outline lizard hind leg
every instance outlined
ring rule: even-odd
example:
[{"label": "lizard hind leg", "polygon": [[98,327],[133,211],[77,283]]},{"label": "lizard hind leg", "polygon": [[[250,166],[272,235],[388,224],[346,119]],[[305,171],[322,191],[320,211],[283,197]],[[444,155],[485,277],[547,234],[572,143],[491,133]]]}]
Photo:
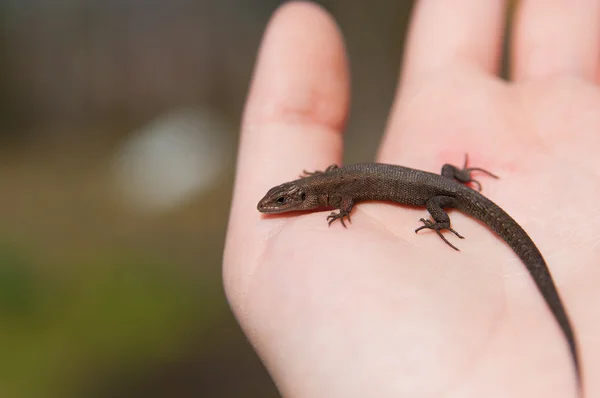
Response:
[{"label": "lizard hind leg", "polygon": [[478,171],[488,175],[489,176],[498,179],[499,177],[488,171],[484,169],[476,167],[468,167],[468,154],[465,154],[465,160],[464,165],[462,169],[450,164],[444,164],[442,168],[441,175],[455,180],[464,184],[471,183],[475,184],[480,192],[482,188],[481,184],[476,180],[472,178],[471,173],[473,171]]},{"label": "lizard hind leg", "polygon": [[434,230],[443,241],[455,250],[460,251],[457,247],[450,243],[440,231],[448,230],[461,239],[465,239],[461,235],[450,226],[450,218],[443,208],[450,208],[455,207],[455,198],[447,196],[434,196],[428,200],[426,206],[428,211],[434,220],[434,221],[422,218],[420,220],[424,225],[416,229],[414,233],[418,233],[420,230],[427,229]]}]

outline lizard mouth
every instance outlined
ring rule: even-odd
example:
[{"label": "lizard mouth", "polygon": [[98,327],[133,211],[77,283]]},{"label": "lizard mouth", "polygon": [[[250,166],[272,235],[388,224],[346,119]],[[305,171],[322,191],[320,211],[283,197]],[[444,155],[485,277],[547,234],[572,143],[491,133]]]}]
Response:
[{"label": "lizard mouth", "polygon": [[260,202],[257,206],[257,210],[260,212],[264,213],[268,213],[271,212],[272,208],[261,203]]},{"label": "lizard mouth", "polygon": [[260,212],[265,213],[269,213],[275,210],[273,206],[269,206],[269,205],[267,202],[267,197],[262,198],[257,205],[257,210]]},{"label": "lizard mouth", "polygon": [[282,211],[284,209],[280,209],[282,208],[276,206],[270,205],[261,201],[262,202],[259,202],[257,206],[257,210],[262,213],[278,213]]}]

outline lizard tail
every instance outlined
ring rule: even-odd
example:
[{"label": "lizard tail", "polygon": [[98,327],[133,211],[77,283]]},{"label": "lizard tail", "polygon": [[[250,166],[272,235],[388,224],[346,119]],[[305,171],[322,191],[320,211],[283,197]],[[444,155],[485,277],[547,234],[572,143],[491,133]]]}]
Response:
[{"label": "lizard tail", "polygon": [[523,228],[503,210],[489,199],[471,190],[470,193],[478,195],[478,200],[460,200],[461,206],[460,210],[476,218],[485,223],[509,245],[523,262],[532,277],[545,301],[560,327],[568,343],[576,375],[579,393],[582,397],[582,376],[576,339],[568,316],[547,265],[541,253]]}]

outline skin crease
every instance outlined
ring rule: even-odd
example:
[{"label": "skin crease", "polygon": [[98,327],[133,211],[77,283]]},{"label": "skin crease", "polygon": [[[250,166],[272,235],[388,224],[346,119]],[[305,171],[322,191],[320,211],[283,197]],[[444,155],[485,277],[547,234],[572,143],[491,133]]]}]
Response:
[{"label": "skin crease", "polygon": [[[347,230],[337,222],[328,227],[325,218],[331,211],[264,216],[255,209],[258,201],[271,187],[297,178],[303,171],[323,170],[332,163],[341,164],[343,132],[349,101],[347,63],[339,31],[326,11],[310,3],[290,2],[276,11],[265,33],[243,118],[238,167],[223,262],[224,285],[232,310],[284,397],[576,397],[574,371],[564,339],[521,262],[507,246],[483,225],[455,211],[449,212],[453,228],[466,238],[461,241],[448,232],[445,236],[462,251],[456,253],[431,232],[413,233],[427,210],[384,203],[357,203]],[[469,164],[498,174],[499,180],[475,173],[483,194],[505,209],[526,230],[545,257],[578,337],[586,398],[600,395],[600,344],[600,204],[600,99],[598,63],[600,1],[524,0],[517,9],[513,29],[511,82],[503,82],[496,76],[503,33],[504,2],[472,0],[418,1],[411,22],[401,80],[377,160],[439,173],[443,163],[462,165],[464,153],[469,152]]]}]

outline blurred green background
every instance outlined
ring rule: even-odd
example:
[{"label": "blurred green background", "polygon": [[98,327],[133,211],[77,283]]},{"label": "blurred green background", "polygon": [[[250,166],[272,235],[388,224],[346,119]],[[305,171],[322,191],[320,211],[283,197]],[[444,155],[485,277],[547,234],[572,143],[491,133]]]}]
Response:
[{"label": "blurred green background", "polygon": [[[232,187],[239,122],[259,42],[268,19],[281,0],[172,0],[168,2],[129,0],[1,0],[0,7],[0,398],[109,397],[274,397],[279,396],[266,371],[243,336],[226,303],[221,282],[221,260]],[[404,36],[413,1],[382,0],[377,2],[335,0],[319,2],[335,16],[346,38],[351,65],[353,100],[346,141],[346,162],[365,161],[374,156],[396,85]]]}]

